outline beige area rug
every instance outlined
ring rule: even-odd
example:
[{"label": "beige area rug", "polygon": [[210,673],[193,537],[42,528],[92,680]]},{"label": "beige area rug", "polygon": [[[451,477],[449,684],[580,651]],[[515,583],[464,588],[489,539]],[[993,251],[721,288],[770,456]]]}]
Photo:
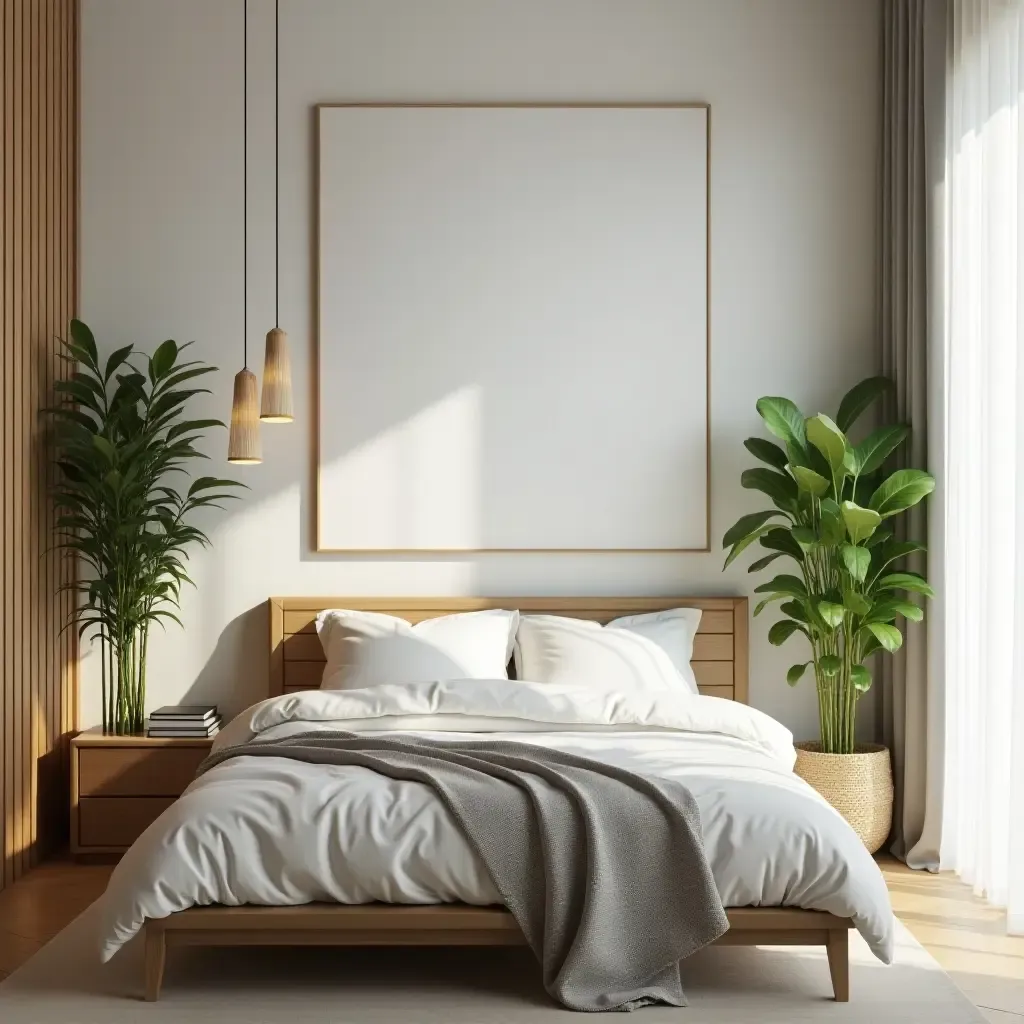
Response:
[{"label": "beige area rug", "polygon": [[[517,949],[188,949],[170,950],[163,999],[154,1005],[141,1002],[142,944],[136,939],[107,965],[100,965],[95,954],[95,904],[0,986],[1,1024],[138,1024],[142,1022],[240,1024],[530,1024],[578,1017],[550,1002],[539,982],[537,965],[527,950]],[[846,1005],[833,1003],[824,951],[813,948],[711,948],[684,962],[684,981],[690,1002],[688,1008],[645,1007],[629,1019],[644,1023],[711,1024],[825,1022],[963,1024],[985,1021],[929,955],[900,924],[896,964],[887,968],[876,961],[852,932],[852,1001]]]}]

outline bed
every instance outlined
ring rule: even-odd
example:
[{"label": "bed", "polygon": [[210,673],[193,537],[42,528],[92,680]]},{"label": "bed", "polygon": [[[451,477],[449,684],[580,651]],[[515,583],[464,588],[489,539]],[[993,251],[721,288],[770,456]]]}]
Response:
[{"label": "bed", "polygon": [[[884,883],[874,863],[839,816],[789,771],[753,764],[733,772],[759,802],[764,794],[797,805],[811,825],[779,827],[779,850],[744,871],[756,881],[726,880],[719,884],[731,928],[718,940],[721,944],[825,946],[835,1000],[849,1000],[848,935],[857,926],[882,961],[892,958],[891,912]],[[136,919],[116,944],[145,927],[145,999],[159,999],[168,950],[179,946],[264,945],[410,946],[415,945],[520,945],[525,941],[513,917],[503,908],[483,904],[475,895],[461,902],[457,901],[425,905],[351,899],[349,903],[293,901],[298,905],[211,905],[210,891],[190,897],[196,905],[160,904],[160,910],[133,910]],[[502,607],[519,609],[524,614],[553,614],[606,622],[619,616],[679,607],[701,608],[702,618],[694,641],[692,667],[701,695],[718,699],[707,704],[719,716],[726,710],[759,715],[719,701],[747,702],[747,602],[745,598],[509,598],[379,599],[327,597],[284,598],[268,601],[270,671],[270,707],[291,707],[316,698],[325,658],[313,624],[321,609],[344,607],[383,612],[414,622],[440,615]],[[175,843],[173,828],[187,831],[188,817],[156,821],[119,866],[111,888],[145,887],[141,878],[149,863],[155,891],[165,881],[167,864],[152,866]],[[748,854],[733,824],[725,824],[713,843],[726,874]],[[188,815],[189,802],[203,799],[201,778],[179,802],[179,815]],[[721,804],[711,769],[697,768],[710,799]],[[777,827],[773,817],[751,827],[764,831]],[[118,882],[118,872],[128,877],[135,871],[137,879]]]}]

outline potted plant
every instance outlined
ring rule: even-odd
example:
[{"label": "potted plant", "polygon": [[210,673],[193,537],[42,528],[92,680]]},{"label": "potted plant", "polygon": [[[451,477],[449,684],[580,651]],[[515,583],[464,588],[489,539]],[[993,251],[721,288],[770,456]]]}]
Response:
[{"label": "potted plant", "polygon": [[93,334],[83,322],[72,320],[69,340],[60,342],[72,372],[54,385],[61,402],[51,409],[58,476],[53,494],[57,512],[57,546],[73,553],[85,571],[70,587],[78,595],[70,620],[79,624],[79,636],[91,630],[100,643],[103,731],[125,734],[140,731],[144,723],[147,651],[150,626],[155,622],[176,621],[181,585],[191,582],[184,567],[187,547],[209,543],[204,533],[188,521],[194,511],[236,496],[231,489],[245,485],[207,475],[192,480],[187,489],[176,481],[195,460],[207,458],[194,447],[206,429],[223,425],[219,420],[182,418],[189,399],[208,390],[182,386],[217,369],[200,362],[179,360],[187,346],[165,340],[150,357],[136,355],[131,345],[115,350],[101,366]]},{"label": "potted plant", "polygon": [[759,572],[781,557],[795,563],[795,571],[777,575],[754,589],[763,596],[755,608],[755,616],[776,601],[785,616],[771,626],[768,641],[777,646],[796,635],[809,644],[811,658],[793,665],[786,674],[789,685],[796,685],[810,667],[817,689],[820,725],[820,742],[799,744],[795,770],[847,818],[872,853],[882,845],[891,827],[892,783],[888,749],[877,745],[857,746],[855,731],[857,702],[872,686],[871,658],[876,652],[893,653],[903,644],[898,620],[920,621],[924,614],[915,596],[932,597],[932,590],[922,575],[900,567],[906,556],[925,550],[922,544],[895,535],[895,518],[933,492],[935,479],[917,468],[884,472],[884,463],[911,432],[906,424],[880,426],[855,443],[847,436],[861,415],[892,386],[886,378],[872,377],[858,384],[844,397],[834,420],[822,414],[807,418],[790,399],[763,396],[757,403],[758,414],[781,445],[763,438],[748,438],[744,447],[764,465],[742,472],[741,485],[765,493],[774,507],[742,516],[722,538],[728,551],[725,567],[755,541],[767,552],[749,566],[748,572]]}]

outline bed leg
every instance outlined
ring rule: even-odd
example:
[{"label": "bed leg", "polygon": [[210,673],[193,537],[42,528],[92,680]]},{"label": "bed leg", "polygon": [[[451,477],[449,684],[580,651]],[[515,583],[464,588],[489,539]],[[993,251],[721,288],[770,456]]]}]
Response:
[{"label": "bed leg", "polygon": [[849,961],[849,952],[848,929],[830,929],[827,933],[826,948],[835,1001],[840,1002],[848,1002],[850,997]]},{"label": "bed leg", "polygon": [[166,933],[164,928],[159,926],[155,922],[151,922],[146,925],[145,940],[145,1001],[155,1001],[159,999],[166,958]]}]

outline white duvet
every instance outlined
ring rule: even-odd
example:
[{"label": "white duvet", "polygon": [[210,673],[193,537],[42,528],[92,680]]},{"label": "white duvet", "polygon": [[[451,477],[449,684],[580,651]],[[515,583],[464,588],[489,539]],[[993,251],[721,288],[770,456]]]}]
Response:
[{"label": "white duvet", "polygon": [[[640,772],[684,780],[699,804],[705,848],[725,906],[787,906],[821,910],[852,918],[875,954],[888,964],[893,956],[893,919],[885,883],[873,859],[842,817],[791,771],[795,758],[790,732],[769,716],[734,701],[689,695],[633,694],[505,680],[465,680],[345,691],[307,691],[262,702],[237,717],[217,738],[215,749],[254,738],[273,740],[312,730],[382,731],[447,739],[502,738],[577,753]],[[241,756],[218,765],[196,781],[136,842],[116,867],[104,898],[101,953],[108,960],[145,922],[199,904],[295,905],[312,901],[426,903],[459,901],[482,905],[501,902],[488,873],[431,789],[423,783],[393,780],[363,768],[312,765],[288,759]]]}]

